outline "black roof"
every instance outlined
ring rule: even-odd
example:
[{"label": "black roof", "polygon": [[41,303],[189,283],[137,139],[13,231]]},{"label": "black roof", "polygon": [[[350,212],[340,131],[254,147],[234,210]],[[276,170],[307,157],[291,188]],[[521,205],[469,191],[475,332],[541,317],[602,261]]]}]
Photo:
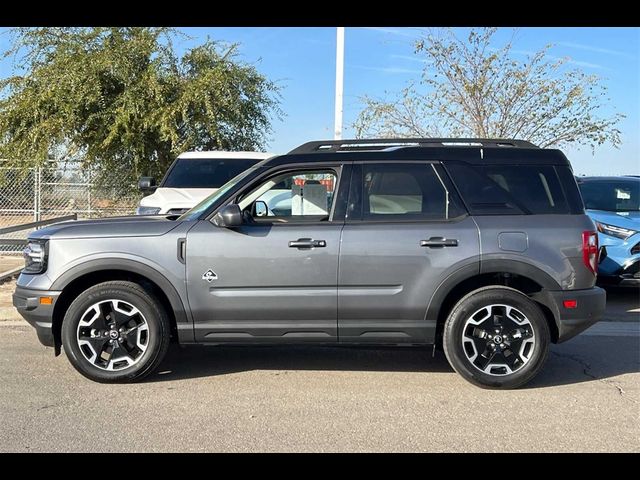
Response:
[{"label": "black roof", "polygon": [[406,161],[410,160],[459,161],[478,165],[501,164],[569,165],[567,158],[559,149],[541,149],[526,141],[505,139],[395,139],[361,139],[316,141],[303,144],[285,155],[277,156],[265,161],[264,165],[269,166],[298,163],[318,163],[348,161]]}]

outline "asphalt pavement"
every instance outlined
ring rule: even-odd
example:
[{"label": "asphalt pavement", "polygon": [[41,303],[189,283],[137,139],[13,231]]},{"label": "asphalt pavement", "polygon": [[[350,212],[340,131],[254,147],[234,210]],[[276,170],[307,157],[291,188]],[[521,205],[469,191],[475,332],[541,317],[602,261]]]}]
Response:
[{"label": "asphalt pavement", "polygon": [[345,451],[566,452],[640,451],[640,310],[637,292],[614,294],[606,320],[568,342],[553,347],[543,372],[526,387],[515,391],[485,391],[469,384],[452,371],[441,352],[432,358],[431,349],[312,348],[290,347],[173,347],[157,374],[142,383],[127,385],[101,385],[83,378],[71,366],[64,355],[54,359],[52,350],[40,345],[32,328],[18,321],[0,322],[0,452],[54,451],[59,452],[105,451],[114,452],[200,451],[231,452]]}]

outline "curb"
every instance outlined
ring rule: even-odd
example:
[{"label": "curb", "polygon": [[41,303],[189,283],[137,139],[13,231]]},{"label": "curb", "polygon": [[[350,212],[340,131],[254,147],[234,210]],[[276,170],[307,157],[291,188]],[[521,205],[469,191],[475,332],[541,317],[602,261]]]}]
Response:
[{"label": "curb", "polygon": [[29,323],[24,320],[0,320],[0,328],[3,327],[28,326],[30,326]]}]

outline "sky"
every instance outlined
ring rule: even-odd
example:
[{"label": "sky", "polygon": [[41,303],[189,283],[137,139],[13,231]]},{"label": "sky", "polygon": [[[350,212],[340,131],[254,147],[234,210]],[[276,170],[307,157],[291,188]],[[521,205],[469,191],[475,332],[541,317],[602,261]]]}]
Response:
[{"label": "sky", "polygon": [[[174,43],[179,53],[204,41],[207,37],[213,40],[239,44],[239,59],[254,65],[263,74],[281,86],[281,107],[284,113],[282,120],[274,120],[268,151],[282,154],[307,141],[332,138],[334,126],[336,29],[328,27],[199,27],[180,29],[187,35]],[[586,73],[599,75],[609,90],[610,102],[603,107],[602,114],[622,113],[627,116],[619,125],[622,135],[622,144],[618,150],[607,144],[592,151],[590,147],[568,147],[563,150],[570,160],[576,174],[599,175],[640,174],[640,28],[598,27],[526,27],[516,30],[513,54],[523,58],[549,44],[554,44],[548,55],[555,57],[569,57],[570,66],[580,68]],[[344,103],[343,138],[352,138],[354,133],[352,125],[362,108],[361,97],[390,98],[412,80],[418,80],[425,64],[414,54],[414,44],[422,29],[410,27],[347,27],[345,35]],[[495,37],[497,47],[514,36],[513,28],[500,28]],[[11,58],[0,59],[0,77],[5,77],[12,72]],[[4,51],[10,44],[10,36],[0,29],[0,50]],[[463,36],[469,31],[465,28],[455,28],[456,34]]]}]

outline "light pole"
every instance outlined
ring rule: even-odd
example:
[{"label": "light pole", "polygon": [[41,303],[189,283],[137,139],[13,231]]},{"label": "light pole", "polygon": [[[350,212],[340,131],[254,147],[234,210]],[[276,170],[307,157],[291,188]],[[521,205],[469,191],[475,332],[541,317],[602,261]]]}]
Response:
[{"label": "light pole", "polygon": [[336,76],[335,99],[335,111],[334,134],[334,139],[338,140],[342,138],[343,97],[344,58],[344,27],[337,27],[336,56]]}]

